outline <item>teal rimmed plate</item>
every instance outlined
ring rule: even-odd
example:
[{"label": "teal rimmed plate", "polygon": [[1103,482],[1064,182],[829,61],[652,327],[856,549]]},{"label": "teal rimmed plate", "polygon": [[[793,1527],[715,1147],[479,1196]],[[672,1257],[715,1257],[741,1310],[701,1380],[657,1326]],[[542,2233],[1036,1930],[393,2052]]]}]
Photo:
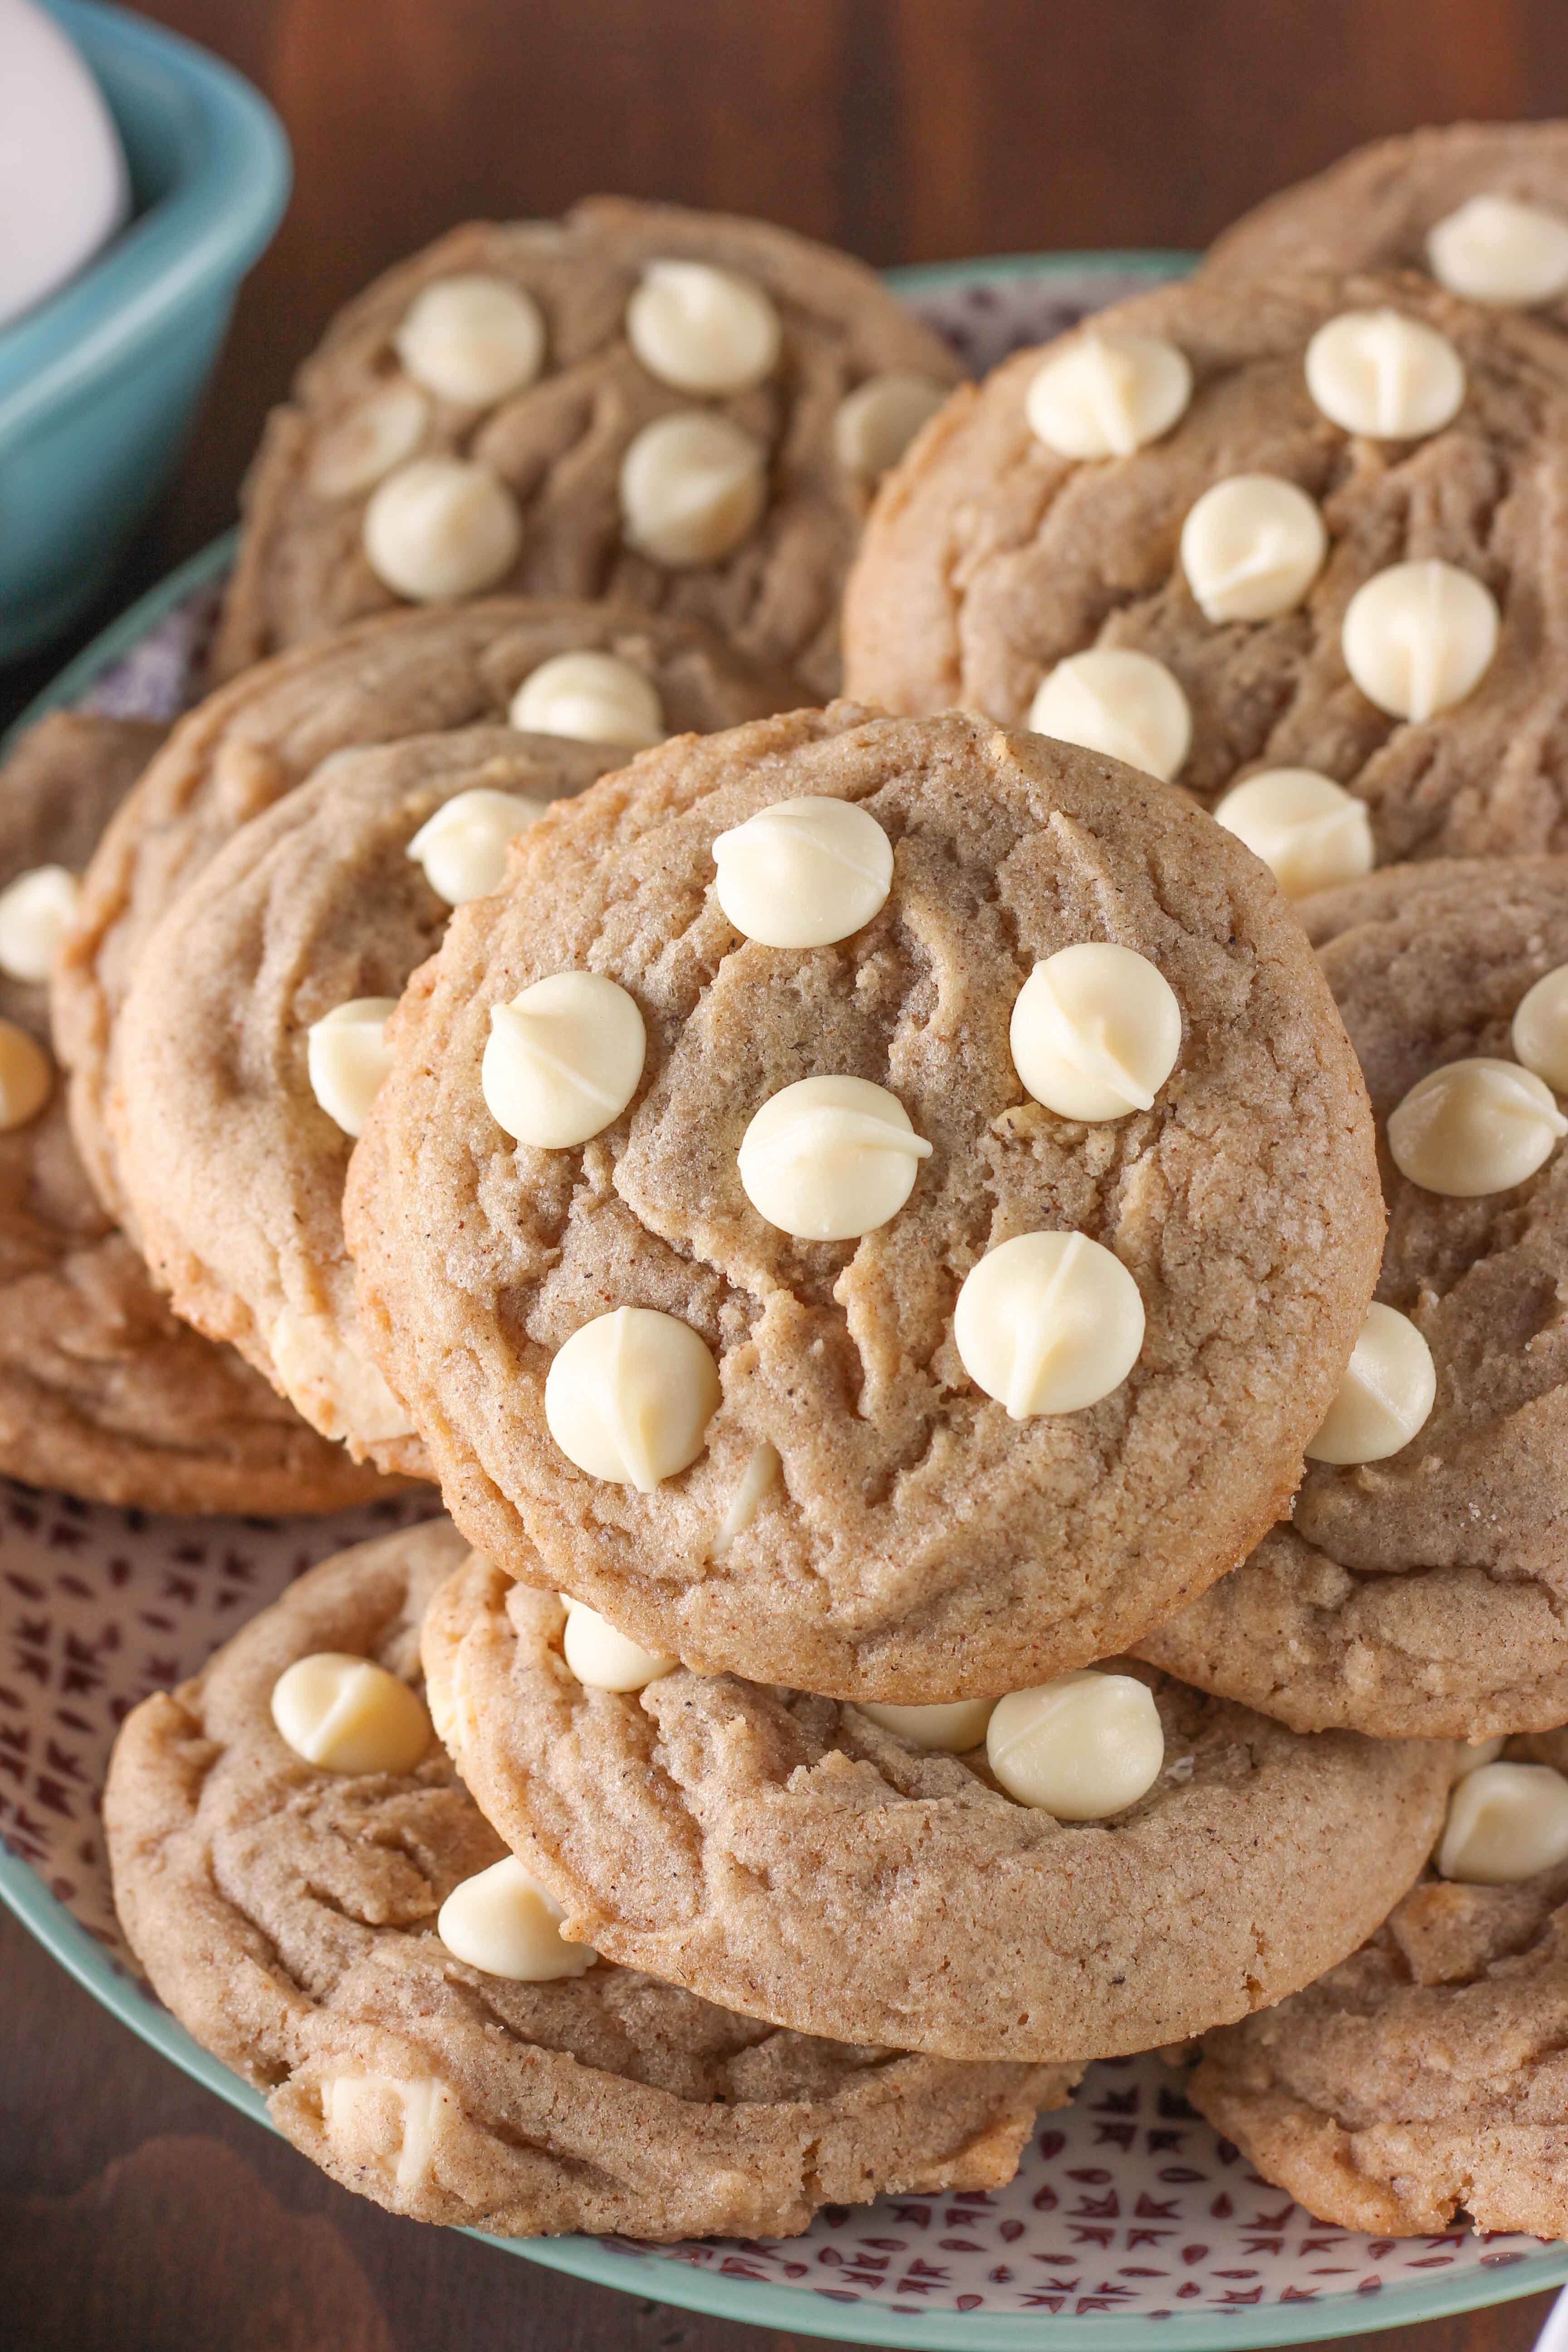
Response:
[{"label": "teal rimmed plate", "polygon": [[[1376,2240],[1319,2224],[1266,2183],[1184,2105],[1177,2075],[1150,2058],[1094,2067],[1070,2110],[1042,2116],[1016,2182],[993,2195],[887,2198],[869,2209],[829,2209],[796,2241],[655,2248],[601,2239],[504,2242],[504,2250],[647,2297],[795,2334],[944,2352],[1154,2352],[1307,2343],[1429,2319],[1568,2284],[1568,2250],[1456,2231],[1430,2240]],[[332,1523],[171,1522],[0,1486],[0,1895],[68,1971],[132,2030],[211,2090],[265,2125],[264,2102],[191,2041],[134,1976],[113,1919],[96,1809],[114,1727],[134,1698],[188,1672],[305,1562],[390,1522],[387,1504]],[[987,260],[895,273],[893,282],[979,366],[1060,329],[1100,303],[1181,272],[1186,257],[1164,254],[1085,254]],[[66,703],[169,716],[187,701],[233,542],[226,539],[173,574],[68,667],[27,716]]]}]

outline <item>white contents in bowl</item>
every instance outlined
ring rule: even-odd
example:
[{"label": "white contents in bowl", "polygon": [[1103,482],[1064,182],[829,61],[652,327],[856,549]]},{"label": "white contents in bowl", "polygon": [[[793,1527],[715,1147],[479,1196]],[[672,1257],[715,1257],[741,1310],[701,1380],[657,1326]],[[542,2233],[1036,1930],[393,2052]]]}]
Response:
[{"label": "white contents in bowl", "polygon": [[121,226],[129,211],[129,174],[118,131],[95,79],[62,27],[32,0],[0,0],[0,328],[74,278]]}]

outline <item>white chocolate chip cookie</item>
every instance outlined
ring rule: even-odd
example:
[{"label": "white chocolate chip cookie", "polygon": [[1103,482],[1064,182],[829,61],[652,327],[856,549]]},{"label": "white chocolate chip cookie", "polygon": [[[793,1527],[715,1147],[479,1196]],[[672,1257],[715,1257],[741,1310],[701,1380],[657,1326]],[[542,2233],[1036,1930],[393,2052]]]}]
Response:
[{"label": "white chocolate chip cookie", "polygon": [[[521,836],[505,891],[458,910],[394,1024],[395,1066],[366,1117],[344,1196],[363,1334],[429,1444],[449,1509],[489,1558],[574,1594],[647,1651],[893,1706],[945,1702],[1044,1682],[1121,1647],[1234,1561],[1284,1507],[1366,1313],[1379,1240],[1375,1170],[1359,1080],[1300,928],[1254,858],[1182,795],[1101,758],[963,717],[894,721],[846,705],[653,749]],[[1061,982],[1038,1023],[1041,971]]]},{"label": "white chocolate chip cookie", "polygon": [[[366,1498],[381,1483],[314,1433],[236,1352],[212,1344],[178,1318],[155,1286],[139,1254],[101,1209],[69,1137],[65,1083],[50,1045],[46,992],[41,982],[0,974],[0,1470],[7,1476],[89,1499],[176,1513],[264,1514],[339,1509]],[[60,711],[30,730],[0,770],[0,884],[41,869],[72,877],[88,864],[102,828],[163,740],[165,729],[147,722]]]},{"label": "white chocolate chip cookie", "polygon": [[1423,128],[1360,146],[1312,178],[1278,192],[1223,232],[1205,258],[1205,275],[1237,282],[1286,269],[1420,272],[1456,295],[1490,306],[1531,310],[1559,336],[1568,331],[1568,125],[1547,120],[1534,122],[1468,122]]},{"label": "white chocolate chip cookie", "polygon": [[[509,599],[462,608],[388,614],[278,657],[211,696],[186,717],[118,815],[91,862],[56,975],[52,1010],[60,1056],[72,1075],[71,1123],[99,1195],[123,1221],[128,1208],[105,1129],[114,1078],[111,1034],[144,942],[184,887],[244,824],[316,775],[339,753],[474,726],[517,729],[531,684],[565,656],[602,656],[642,682],[662,732],[705,731],[793,704],[800,691],[788,673],[752,662],[698,625],[597,604]],[[544,800],[497,790],[476,773],[460,809],[446,800],[443,822],[428,829],[399,886],[425,881],[445,907],[493,889],[501,877],[508,837],[539,814]],[[563,772],[585,780],[579,725],[561,726]],[[596,761],[600,769],[629,756],[617,731]],[[345,988],[345,997],[395,992],[381,985]],[[436,907],[424,897],[430,921],[425,943],[435,943]],[[333,1001],[312,1003],[310,1022],[332,1009]]]},{"label": "white chocolate chip cookie", "polygon": [[[1563,1855],[1568,1825],[1568,1735],[1558,1729],[1509,1743],[1506,1761],[1487,1763],[1458,1783],[1436,1864],[1363,1947],[1310,1987],[1267,2012],[1209,2036],[1187,2093],[1258,2173],[1331,2226],[1384,2237],[1441,2238],[1463,2213],[1476,2231],[1568,2237],[1568,2192],[1561,2156],[1565,2120],[1557,2025],[1568,2002],[1568,1864]],[[1491,1781],[1493,1800],[1484,1801],[1475,1784]]]},{"label": "white chocolate chip cookie", "polygon": [[409,2218],[509,2236],[603,2231],[643,2241],[788,2235],[805,2229],[817,2207],[900,2190],[991,2189],[1011,2179],[1038,2107],[1065,2104],[1079,2067],[960,2063],[783,2032],[605,1958],[563,1932],[560,1908],[490,1829],[435,1739],[419,1689],[418,1626],[426,1598],[466,1549],[447,1523],[437,1522],[341,1553],[299,1580],[222,1649],[199,1676],[135,1709],[115,1746],[104,1810],[117,1906],[128,1937],[163,2000],[206,2049],[266,2095],[271,2120],[292,2145],[352,2190]]},{"label": "white chocolate chip cookie", "polygon": [[[1568,555],[1568,344],[1526,315],[1466,301],[1415,278],[1280,275],[1239,282],[1205,271],[1131,300],[1045,350],[1016,352],[920,439],[879,490],[845,596],[847,690],[868,703],[913,714],[958,706],[1128,760],[1255,824],[1263,841],[1304,827],[1296,848],[1279,843],[1288,890],[1348,878],[1370,862],[1568,850],[1568,614],[1555,591]],[[1077,384],[1088,416],[1121,415],[1085,354],[1123,347],[1179,352],[1191,375],[1185,404],[1118,435],[1041,431],[1044,394]],[[1240,796],[1281,775],[1299,781],[1257,807]],[[1321,798],[1338,790],[1354,803],[1348,822]],[[1301,777],[1316,778],[1317,808],[1302,799]]]},{"label": "white chocolate chip cookie", "polygon": [[[1341,1724],[1382,1736],[1478,1737],[1552,1727],[1568,1715],[1568,1336],[1560,1305],[1568,1277],[1568,1100],[1549,1081],[1568,1077],[1549,1042],[1552,976],[1568,960],[1568,859],[1496,860],[1397,867],[1298,903],[1363,1064],[1376,1122],[1389,1227],[1376,1298],[1333,1406],[1307,1448],[1310,1464],[1289,1519],[1268,1533],[1252,1557],[1139,1645],[1140,1654],[1192,1681],[1308,1728]],[[1545,1077],[1519,1057],[1517,1038],[1542,1062]]]},{"label": "white chocolate chip cookie", "polygon": [[216,654],[217,675],[395,603],[495,592],[595,598],[707,622],[746,653],[797,669],[802,703],[837,691],[838,596],[872,489],[963,373],[946,346],[857,261],[762,223],[606,197],[578,205],[563,222],[462,226],[386,273],[342,312],[271,421],[246,493],[246,527]]},{"label": "white chocolate chip cookie", "polygon": [[1442,1825],[1450,1760],[1444,1746],[1300,1734],[1125,1662],[1002,1697],[962,1753],[858,1706],[677,1666],[630,1689],[585,1685],[573,1665],[572,1610],[473,1556],[432,1599],[421,1644],[431,1702],[457,1763],[487,1816],[563,1909],[566,1934],[716,2000],[739,1999],[778,2023],[968,2058],[1105,2056],[1168,2042],[1278,2000],[1352,1950],[1417,1875]]},{"label": "white chocolate chip cookie", "polygon": [[118,1080],[110,1119],[117,1165],[147,1258],[182,1314],[205,1332],[234,1343],[321,1433],[386,1470],[428,1475],[412,1422],[361,1343],[341,1222],[341,1193],[353,1145],[391,1062],[385,1028],[410,972],[437,946],[451,910],[408,847],[438,811],[473,791],[495,792],[538,813],[554,797],[580,791],[620,758],[615,749],[523,735],[491,724],[340,753],[311,779],[238,832],[153,931],[116,1028]]}]

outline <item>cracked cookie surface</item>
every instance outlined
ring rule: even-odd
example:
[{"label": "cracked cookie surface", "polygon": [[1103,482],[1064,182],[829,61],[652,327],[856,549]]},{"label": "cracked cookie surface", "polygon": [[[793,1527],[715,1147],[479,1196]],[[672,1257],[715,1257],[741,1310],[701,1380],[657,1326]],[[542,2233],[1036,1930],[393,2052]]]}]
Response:
[{"label": "cracked cookie surface", "polygon": [[362,1775],[319,1770],[301,1761],[274,1728],[269,1702],[277,1677],[297,1659],[324,1650],[367,1657],[417,1685],[419,1619],[427,1596],[467,1549],[444,1521],[341,1553],[297,1582],[178,1691],[150,1697],[127,1720],[111,1763],[104,1812],[120,1916],[158,1993],[203,2044],[261,2091],[282,2134],[344,2186],[405,2215],[509,2235],[603,2230],[650,2240],[798,2232],[820,2203],[861,2201],[889,2189],[991,2188],[1011,2178],[1037,2107],[1065,2103],[1077,2070],[1007,2064],[969,2065],[775,2031],[639,1972],[602,1962],[581,1975],[537,1984],[497,1978],[454,1958],[435,1932],[437,1909],[454,1886],[505,1853],[436,1742],[412,1772]]},{"label": "cracked cookie surface", "polygon": [[679,1669],[627,1696],[581,1685],[563,1661],[559,1601],[514,1582],[476,1555],[438,1592],[425,1621],[424,1656],[433,1712],[482,1809],[596,1948],[804,2029],[868,2035],[960,2057],[1106,2056],[1155,2046],[1276,2000],[1354,1947],[1413,1881],[1440,1825],[1449,1771],[1447,1749],[1332,1734],[1309,1738],[1145,1669],[1163,1722],[1166,1766],[1148,1795],[1108,1822],[1062,1823],[1001,1793],[978,1750],[966,1758],[921,1751],[850,1705]]},{"label": "cracked cookie surface", "polygon": [[[1458,1885],[1426,1876],[1365,1945],[1321,1979],[1272,2010],[1209,2036],[1187,2095],[1261,2173],[1323,2221],[1382,2236],[1441,2235],[1462,2209],[1479,2231],[1568,2236],[1568,2175],[1562,2158],[1568,2109],[1563,2051],[1568,2041],[1568,1864],[1512,1885]],[[1510,1756],[1563,1767],[1568,1760],[1568,1735],[1561,1731],[1511,1743]]]},{"label": "cracked cookie surface", "polygon": [[[1192,746],[1175,779],[1208,803],[1253,772],[1301,766],[1335,779],[1368,805],[1378,863],[1436,856],[1568,850],[1568,407],[1559,339],[1524,316],[1464,304],[1413,277],[1267,279],[1234,286],[1200,277],[1099,314],[1096,329],[1167,338],[1186,355],[1195,382],[1191,404],[1171,431],[1127,457],[1079,464],[1057,456],[1030,432],[1024,403],[1044,353],[1022,352],[949,404],[881,488],[846,596],[847,690],[889,709],[918,712],[960,704],[1016,725],[1055,663],[1091,646],[1135,650],[1168,666],[1192,709]],[[1502,608],[1499,646],[1479,685],[1461,701],[1424,720],[1392,719],[1352,682],[1341,645],[1350,599],[1372,575],[1405,561],[1439,559],[1479,579]],[[1283,477],[1318,504],[1329,539],[1327,560],[1296,607],[1262,622],[1205,620],[1183,573],[1179,541],[1189,509],[1219,479],[1253,472]],[[1440,331],[1460,352],[1468,381],[1463,404],[1449,425],[1419,439],[1381,441],[1348,435],[1314,405],[1302,370],[1308,340],[1338,313],[1387,307]]]},{"label": "cracked cookie surface", "polygon": [[1435,863],[1381,874],[1300,905],[1365,1075],[1375,1118],[1389,1223],[1377,1297],[1412,1318],[1433,1349],[1437,1401],[1425,1426],[1394,1455],[1353,1468],[1310,1463],[1289,1521],[1270,1532],[1251,1559],[1138,1646],[1142,1654],[1191,1680],[1261,1707],[1304,1729],[1340,1723],[1381,1735],[1476,1737],[1552,1727],[1568,1712],[1568,1150],[1559,1144],[1537,1173],[1505,1192],[1462,1199],[1422,1190],[1394,1167],[1384,1133],[1388,1116],[1414,1083],[1442,1064],[1469,1056],[1511,1057],[1510,1022],[1528,989],[1568,958],[1568,859]]},{"label": "cracked cookie surface", "polygon": [[[1475,196],[1496,195],[1540,206],[1568,217],[1568,126],[1560,121],[1430,125],[1360,147],[1311,178],[1278,192],[1223,231],[1204,258],[1205,275],[1230,279],[1287,270],[1406,270],[1430,275],[1426,238],[1432,227]],[[1560,332],[1568,331],[1568,300],[1560,298],[1531,311]]]},{"label": "cracked cookie surface", "polygon": [[[210,1336],[230,1341],[321,1429],[390,1472],[429,1475],[412,1429],[390,1435],[396,1400],[378,1400],[353,1314],[353,1276],[342,1237],[341,1193],[353,1141],[314,1095],[307,1064],[310,1024],[352,999],[398,997],[411,972],[438,944],[451,908],[407,851],[413,836],[441,806],[467,791],[501,792],[542,803],[577,791],[626,757],[623,751],[486,726],[341,752],[222,848],[153,932],[120,1018],[109,1130],[144,1252],[181,1313]],[[272,1338],[286,1315],[282,1364]]]},{"label": "cracked cookie surface", "polygon": [[[139,1255],[103,1213],[72,1143],[59,1074],[49,1099],[33,1119],[0,1134],[0,1468],[5,1475],[91,1500],[176,1513],[332,1510],[365,1499],[380,1483],[318,1436],[235,1352],[214,1346],[181,1322],[154,1286]],[[166,730],[148,723],[61,712],[31,730],[0,772],[0,887],[42,864],[79,868]],[[49,1048],[47,988],[0,979],[0,1013]]]},{"label": "cracked cookie surface", "polygon": [[78,917],[58,959],[51,1002],[57,1045],[70,1075],[70,1116],[77,1142],[100,1199],[124,1220],[128,1209],[106,1130],[108,1096],[114,1077],[112,1030],[143,944],[179,893],[236,833],[345,749],[479,723],[503,724],[517,687],[545,661],[565,651],[600,650],[619,656],[655,683],[669,729],[705,731],[794,704],[799,689],[788,674],[750,661],[694,624],[563,600],[499,600],[456,609],[405,611],[378,617],[252,669],[191,711],[117,813],[86,873]]},{"label": "cracked cookie surface", "polygon": [[[344,1208],[365,1338],[426,1439],[453,1516],[489,1558],[588,1600],[647,1647],[796,1686],[900,1701],[996,1694],[1115,1651],[1241,1557],[1282,1508],[1365,1311],[1382,1229],[1370,1129],[1354,1062],[1304,938],[1261,867],[1180,795],[1112,762],[962,717],[893,721],[843,705],[647,752],[513,844],[509,888],[458,914],[391,1024],[395,1061],[352,1162]],[[1036,1229],[1079,1229],[1119,1256],[1142,1293],[1146,1336],[1129,1378],[1086,1410],[1015,1420],[969,1379],[952,1336],[958,1287],[983,1254]],[[1082,940],[1120,941],[1160,967],[1184,1013],[1178,1061],[1150,1111],[1087,1128],[1029,1099],[1008,1051],[1011,1007],[1036,959]],[[581,1325],[622,1304],[661,1310],[689,1323],[717,1358],[723,1396],[692,1465],[645,1494],[574,1469],[546,1428],[542,1389],[554,1353]],[[888,1087],[932,1150],[903,1209],[858,1242],[798,1242],[761,1219],[742,1191],[735,1154],[758,1104],[787,1084],[825,1070]],[[648,1034],[645,1072],[628,1109],[583,1148],[514,1148],[486,1106],[479,1077],[491,1007],[548,973],[586,964],[633,995]],[[713,892],[712,840],[774,802],[805,795],[858,802],[893,842],[892,893],[879,914],[836,947],[783,951],[738,936]],[[763,1447],[777,1449],[779,1475],[751,1491]],[[748,1524],[727,1526],[738,1495],[751,1495]]]},{"label": "cracked cookie surface", "polygon": [[[469,224],[394,268],[346,308],[299,375],[289,403],[274,411],[245,490],[245,529],[215,656],[220,675],[398,601],[369,564],[361,539],[371,482],[344,488],[325,478],[331,450],[377,400],[411,396],[425,411],[405,456],[456,455],[482,464],[509,487],[521,518],[521,550],[500,588],[533,595],[601,598],[706,623],[759,659],[791,663],[816,698],[837,690],[837,601],[868,500],[865,486],[835,452],[835,416],[845,396],[879,373],[916,374],[942,388],[963,379],[951,351],[861,264],[766,224],[610,198],[579,204],[561,223]],[[617,494],[619,470],[633,436],[658,418],[692,409],[694,396],[650,375],[626,340],[626,308],[648,264],[673,259],[715,266],[761,286],[781,316],[780,362],[750,389],[701,399],[701,411],[740,427],[765,452],[769,492],[758,523],[723,559],[668,569],[624,541]],[[394,341],[412,300],[426,287],[472,272],[523,289],[541,309],[547,334],[543,373],[493,405],[424,398],[401,368]]]}]

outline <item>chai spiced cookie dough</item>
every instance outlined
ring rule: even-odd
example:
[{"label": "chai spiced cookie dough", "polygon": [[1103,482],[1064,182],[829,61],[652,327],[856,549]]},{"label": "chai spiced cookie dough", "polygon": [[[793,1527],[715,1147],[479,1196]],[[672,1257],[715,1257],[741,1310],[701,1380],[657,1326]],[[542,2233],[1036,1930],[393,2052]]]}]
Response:
[{"label": "chai spiced cookie dough", "polygon": [[1439,2235],[1464,2211],[1477,2230],[1568,2237],[1568,2104],[1562,2053],[1568,2029],[1568,1783],[1562,1776],[1568,1734],[1510,1742],[1501,1759],[1477,1764],[1457,1786],[1433,1867],[1362,1949],[1281,2005],[1209,2036],[1187,2095],[1261,2174],[1322,2221],[1383,2236]]},{"label": "chai spiced cookie dough", "polygon": [[[752,662],[694,623],[566,601],[501,600],[453,611],[413,611],[380,616],[246,673],[189,713],[120,810],[91,863],[55,976],[53,1012],[58,1050],[71,1075],[71,1118],[77,1141],[100,1198],[124,1221],[127,1206],[104,1125],[112,1075],[111,1033],[142,945],[180,891],[238,829],[345,750],[483,723],[501,726],[526,695],[521,723],[531,730],[629,744],[689,730],[706,731],[792,705],[799,692],[789,674]],[[580,657],[592,655],[602,665],[584,675]],[[559,664],[578,657],[563,679]]]},{"label": "chai spiced cookie dough", "polygon": [[1112,309],[1052,345],[1009,358],[979,389],[958,395],[882,487],[846,595],[845,636],[848,691],[900,711],[959,705],[1110,752],[1186,785],[1259,849],[1293,894],[1354,878],[1375,861],[1568,850],[1568,396],[1559,341],[1533,320],[1466,302],[1405,276],[1216,281],[1205,275]]},{"label": "chai spiced cookie dough", "polygon": [[453,906],[498,886],[508,840],[556,797],[574,793],[626,758],[626,751],[490,725],[341,751],[218,852],[152,932],[116,1026],[118,1080],[109,1103],[111,1144],[145,1254],[180,1313],[210,1336],[232,1341],[322,1433],[387,1470],[429,1475],[411,1423],[360,1343],[340,1206],[350,1151],[384,1066],[384,1025],[410,973],[438,943]]},{"label": "chai spiced cookie dough", "polygon": [[379,1483],[316,1435],[236,1354],[212,1346],[178,1320],[154,1288],[139,1256],[101,1210],[72,1145],[48,1034],[47,980],[55,937],[76,898],[76,877],[109,816],[165,731],[144,722],[58,713],[27,733],[0,772],[0,1473],[93,1500],[170,1512],[263,1513],[337,1509],[365,1498]]},{"label": "chai spiced cookie dough", "polygon": [[1382,1234],[1372,1139],[1355,1063],[1299,926],[1256,862],[1180,795],[1111,761],[962,716],[897,721],[843,704],[650,751],[514,841],[506,891],[458,911],[390,1025],[395,1061],[352,1160],[344,1212],[364,1338],[425,1438],[453,1517],[491,1559],[590,1601],[636,1640],[700,1664],[847,1696],[919,1702],[995,1693],[1109,1654],[1236,1562],[1284,1507],[1365,1311]]},{"label": "chai spiced cookie dough", "polygon": [[995,2188],[1012,2177],[1038,2106],[1064,2104],[1078,2068],[963,2064],[779,2032],[562,1941],[558,1913],[481,1817],[433,1735],[419,1690],[417,1629],[426,1598],[466,1549],[441,1521],[342,1553],[300,1580],[232,1640],[195,1680],[146,1700],[126,1722],[111,1762],[104,1815],[120,1916],[160,1996],[203,2044],[262,2092],[283,2135],[342,2185],[408,2217],[517,2236],[587,2230],[665,2241],[693,2235],[785,2235],[804,2230],[819,2204],[865,2201],[883,2191]]},{"label": "chai spiced cookie dough", "polygon": [[25,978],[16,970],[0,965],[0,1013],[35,1026],[47,1021],[47,967],[55,932],[74,904],[75,886],[116,809],[169,734],[162,722],[57,709],[17,739],[0,772],[0,890],[47,869],[51,880],[9,903],[13,929],[19,910],[25,926],[35,932],[32,956],[22,961],[44,967],[41,978]]},{"label": "chai spiced cookie dough", "polygon": [[593,597],[705,622],[759,659],[795,666],[815,700],[837,690],[838,598],[873,485],[963,374],[948,348],[856,261],[770,225],[604,197],[577,205],[563,221],[465,226],[384,275],[342,313],[271,422],[245,491],[246,526],[216,654],[218,675],[398,602],[462,601],[487,592]]},{"label": "chai spiced cookie dough", "polygon": [[1531,310],[1560,333],[1568,332],[1568,122],[1464,123],[1423,128],[1357,148],[1321,173],[1268,198],[1221,234],[1205,259],[1204,274],[1231,279],[1296,270],[1397,270],[1419,272],[1468,299]]},{"label": "chai spiced cookie dough", "polygon": [[1419,1872],[1439,1824],[1450,1763],[1447,1748],[1330,1734],[1310,1739],[1150,1671],[1120,1665],[967,1710],[866,1709],[727,1675],[702,1676],[658,1657],[627,1667],[598,1625],[473,1556],[432,1601],[423,1641],[432,1712],[482,1811],[566,1910],[567,1932],[616,1957],[795,2028],[886,2040],[953,2057],[1047,2060],[1143,2051],[1272,2002],[1355,1948]]},{"label": "chai spiced cookie dough", "polygon": [[1388,872],[1304,903],[1302,911],[1364,1072],[1377,1124],[1389,1226],[1377,1296],[1387,1319],[1369,1339],[1363,1438],[1310,1463],[1289,1521],[1270,1531],[1251,1559],[1138,1646],[1171,1671],[1308,1729],[1336,1723],[1385,1736],[1479,1736],[1551,1727],[1568,1711],[1568,1332],[1562,1308],[1568,1258],[1568,859],[1433,863]]}]

